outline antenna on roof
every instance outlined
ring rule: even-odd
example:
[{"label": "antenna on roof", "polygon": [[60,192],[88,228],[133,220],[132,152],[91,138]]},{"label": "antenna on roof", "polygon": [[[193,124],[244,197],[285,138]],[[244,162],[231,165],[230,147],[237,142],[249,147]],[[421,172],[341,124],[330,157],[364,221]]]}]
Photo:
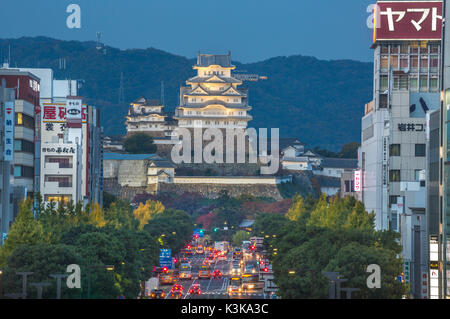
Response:
[{"label": "antenna on roof", "polygon": [[11,47],[9,43],[8,48],[8,53],[9,51],[8,56],[8,65],[12,64],[11,63]]},{"label": "antenna on roof", "polygon": [[164,89],[164,83],[165,82],[161,81],[161,98],[160,96],[161,101],[161,105],[164,106],[165,106],[164,95],[165,95],[164,92],[165,94]]},{"label": "antenna on roof", "polygon": [[120,77],[120,82],[119,93],[119,97],[118,104],[123,104],[125,103],[124,98],[124,87],[123,72],[121,72]]},{"label": "antenna on roof", "polygon": [[97,42],[96,49],[99,50],[102,48],[101,44],[100,40],[101,42],[101,32],[98,32],[96,33],[97,37]]}]

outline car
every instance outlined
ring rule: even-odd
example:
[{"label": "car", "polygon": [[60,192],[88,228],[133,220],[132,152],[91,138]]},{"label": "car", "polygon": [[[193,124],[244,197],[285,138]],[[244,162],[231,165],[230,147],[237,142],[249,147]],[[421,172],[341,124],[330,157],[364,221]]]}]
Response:
[{"label": "car", "polygon": [[214,256],[211,255],[209,256],[204,260],[204,264],[209,264],[209,265],[213,263],[214,263]]},{"label": "car", "polygon": [[231,274],[234,275],[240,275],[241,273],[241,268],[239,264],[233,264],[232,268],[231,269]]},{"label": "car", "polygon": [[211,273],[209,265],[205,264],[200,267],[198,275],[198,279],[210,279],[211,275]]},{"label": "car", "polygon": [[182,296],[183,290],[183,286],[179,284],[174,284],[170,291],[171,298],[172,297],[173,297],[177,298]]},{"label": "car", "polygon": [[242,258],[243,255],[241,249],[239,248],[235,248],[234,252],[233,253],[233,258],[237,259],[238,258]]},{"label": "car", "polygon": [[230,278],[230,279],[228,287],[228,294],[231,296],[235,294],[241,294],[242,290],[241,284],[242,286],[242,281],[240,277],[234,276]]},{"label": "car", "polygon": [[173,298],[178,299],[182,298],[182,293],[183,295],[182,291],[177,290],[179,291],[174,291],[170,293],[170,296]]},{"label": "car", "polygon": [[189,294],[194,295],[199,295],[201,294],[201,290],[199,285],[198,284],[194,284],[189,290]]},{"label": "car", "polygon": [[245,267],[244,273],[248,274],[251,273],[256,273],[256,268],[254,264],[247,264]]},{"label": "car", "polygon": [[216,269],[212,274],[213,275],[213,279],[220,278],[222,278],[222,274],[220,270]]},{"label": "car", "polygon": [[152,289],[150,293],[150,298],[153,299],[164,299],[165,297],[165,292],[163,290],[159,289]]}]

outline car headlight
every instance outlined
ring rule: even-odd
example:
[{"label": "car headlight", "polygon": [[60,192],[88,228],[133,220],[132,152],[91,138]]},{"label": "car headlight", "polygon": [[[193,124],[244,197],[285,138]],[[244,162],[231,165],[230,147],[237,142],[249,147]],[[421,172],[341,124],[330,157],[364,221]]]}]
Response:
[{"label": "car headlight", "polygon": [[254,288],[254,285],[249,285],[248,288],[250,289]]}]

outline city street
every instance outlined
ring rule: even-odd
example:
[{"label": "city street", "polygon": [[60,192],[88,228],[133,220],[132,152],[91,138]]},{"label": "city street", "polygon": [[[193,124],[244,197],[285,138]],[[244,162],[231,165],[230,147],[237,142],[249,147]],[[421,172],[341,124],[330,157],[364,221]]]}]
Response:
[{"label": "city street", "polygon": [[[227,256],[227,260],[215,260],[213,264],[211,264],[211,273],[215,270],[219,270],[222,274],[222,278],[213,279],[212,275],[210,279],[198,279],[198,273],[199,269],[206,257],[204,254],[194,255],[187,258],[192,267],[193,280],[178,280],[177,283],[183,286],[183,292],[182,299],[230,299],[227,291],[229,282],[229,271],[232,265],[232,253],[230,252]],[[251,292],[239,295],[233,295],[233,299],[264,299],[264,295],[262,290],[259,291]],[[190,295],[189,292],[190,288],[196,284],[200,285],[201,295]],[[162,288],[166,294],[166,299],[175,299],[170,296],[170,291],[173,285],[165,285],[160,287]]]}]

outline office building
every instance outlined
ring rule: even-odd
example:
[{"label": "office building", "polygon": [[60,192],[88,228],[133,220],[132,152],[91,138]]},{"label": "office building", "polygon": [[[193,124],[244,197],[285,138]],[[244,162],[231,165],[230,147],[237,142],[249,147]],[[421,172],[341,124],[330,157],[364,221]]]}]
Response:
[{"label": "office building", "polygon": [[[426,117],[428,112],[439,109],[440,101],[440,82],[442,9],[442,1],[378,1],[375,16],[373,45],[374,55],[374,82],[373,100],[366,105],[362,123],[362,143],[360,151],[359,166],[362,173],[361,178],[362,188],[358,196],[364,203],[368,212],[375,212],[375,227],[380,230],[391,229],[400,233],[403,259],[405,263],[404,281],[410,284],[412,298],[427,298],[428,294],[426,280],[428,273],[427,257],[428,251],[426,228]],[[430,14],[423,15],[424,10]]]}]

